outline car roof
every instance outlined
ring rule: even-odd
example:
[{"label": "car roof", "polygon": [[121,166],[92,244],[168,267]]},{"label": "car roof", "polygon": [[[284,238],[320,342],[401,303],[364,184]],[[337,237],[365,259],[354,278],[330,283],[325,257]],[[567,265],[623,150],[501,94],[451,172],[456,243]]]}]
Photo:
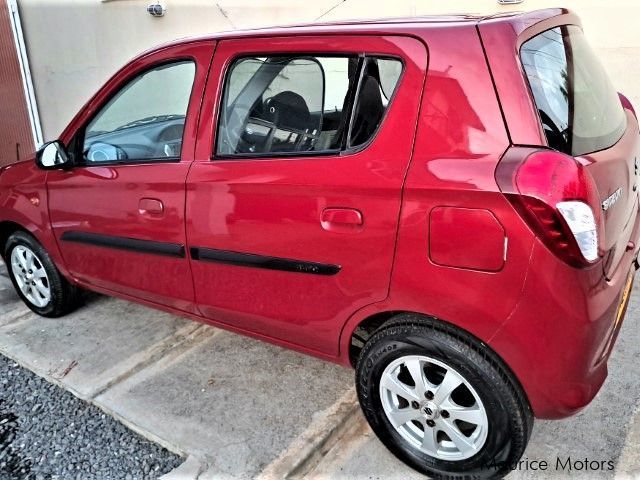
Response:
[{"label": "car roof", "polygon": [[306,23],[241,30],[226,31],[177,39],[157,46],[142,53],[142,55],[167,47],[198,41],[216,41],[231,39],[301,35],[336,34],[392,34],[419,35],[420,31],[431,28],[456,27],[466,26],[474,27],[481,22],[517,23],[519,30],[550,17],[569,13],[568,9],[558,8],[550,8],[525,12],[504,12],[487,15],[473,14],[438,15],[368,19],[358,19],[323,22]]}]

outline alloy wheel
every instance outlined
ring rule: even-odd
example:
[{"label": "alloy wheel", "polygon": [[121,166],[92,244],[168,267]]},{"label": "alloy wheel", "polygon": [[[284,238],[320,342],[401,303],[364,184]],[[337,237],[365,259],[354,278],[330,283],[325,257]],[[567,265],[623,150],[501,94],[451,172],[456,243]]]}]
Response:
[{"label": "alloy wheel", "polygon": [[451,461],[457,461],[469,458],[478,453],[486,441],[488,432],[488,422],[486,410],[480,398],[469,382],[458,372],[441,361],[422,355],[401,356],[385,368],[380,381],[380,397],[386,417],[399,434],[413,447],[437,459]]},{"label": "alloy wheel", "polygon": [[12,250],[10,259],[11,265],[11,270],[19,289],[23,295],[30,303],[39,308],[45,307],[51,301],[51,285],[45,269],[42,263],[35,253],[29,247],[22,245],[18,245]]}]

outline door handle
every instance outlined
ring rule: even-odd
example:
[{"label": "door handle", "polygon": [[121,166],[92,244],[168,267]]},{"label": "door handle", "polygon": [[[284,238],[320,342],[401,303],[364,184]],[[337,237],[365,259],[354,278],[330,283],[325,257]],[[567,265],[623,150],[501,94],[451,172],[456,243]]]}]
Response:
[{"label": "door handle", "polygon": [[142,198],[139,202],[139,212],[141,215],[156,216],[154,217],[162,216],[164,212],[164,205],[160,200],[151,198]]},{"label": "door handle", "polygon": [[350,208],[327,208],[323,210],[321,218],[321,225],[324,230],[332,232],[336,232],[349,233],[361,231],[364,225],[364,221],[362,213],[359,210]]}]

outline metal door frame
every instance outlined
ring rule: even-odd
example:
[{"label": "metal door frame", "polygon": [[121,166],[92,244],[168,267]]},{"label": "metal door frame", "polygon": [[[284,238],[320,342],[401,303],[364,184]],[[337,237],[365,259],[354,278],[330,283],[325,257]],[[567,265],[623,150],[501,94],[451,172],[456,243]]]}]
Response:
[{"label": "metal door frame", "polygon": [[21,73],[24,94],[27,104],[27,108],[34,145],[37,150],[43,143],[43,138],[40,119],[31,73],[19,12],[17,0],[7,0],[7,4],[12,31]]}]

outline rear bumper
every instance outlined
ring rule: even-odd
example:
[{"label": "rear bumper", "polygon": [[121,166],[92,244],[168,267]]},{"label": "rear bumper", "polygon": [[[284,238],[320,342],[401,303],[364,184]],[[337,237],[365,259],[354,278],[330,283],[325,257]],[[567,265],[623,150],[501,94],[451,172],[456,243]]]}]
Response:
[{"label": "rear bumper", "polygon": [[574,414],[588,404],[596,395],[607,377],[607,362],[622,323],[622,318],[617,322],[618,307],[630,274],[636,270],[640,230],[637,220],[631,237],[636,247],[626,252],[609,282],[603,277],[600,263],[586,270],[572,268],[560,261],[539,242],[535,244],[528,273],[519,302],[511,315],[488,344],[506,361],[520,381],[538,418],[561,418]]}]

